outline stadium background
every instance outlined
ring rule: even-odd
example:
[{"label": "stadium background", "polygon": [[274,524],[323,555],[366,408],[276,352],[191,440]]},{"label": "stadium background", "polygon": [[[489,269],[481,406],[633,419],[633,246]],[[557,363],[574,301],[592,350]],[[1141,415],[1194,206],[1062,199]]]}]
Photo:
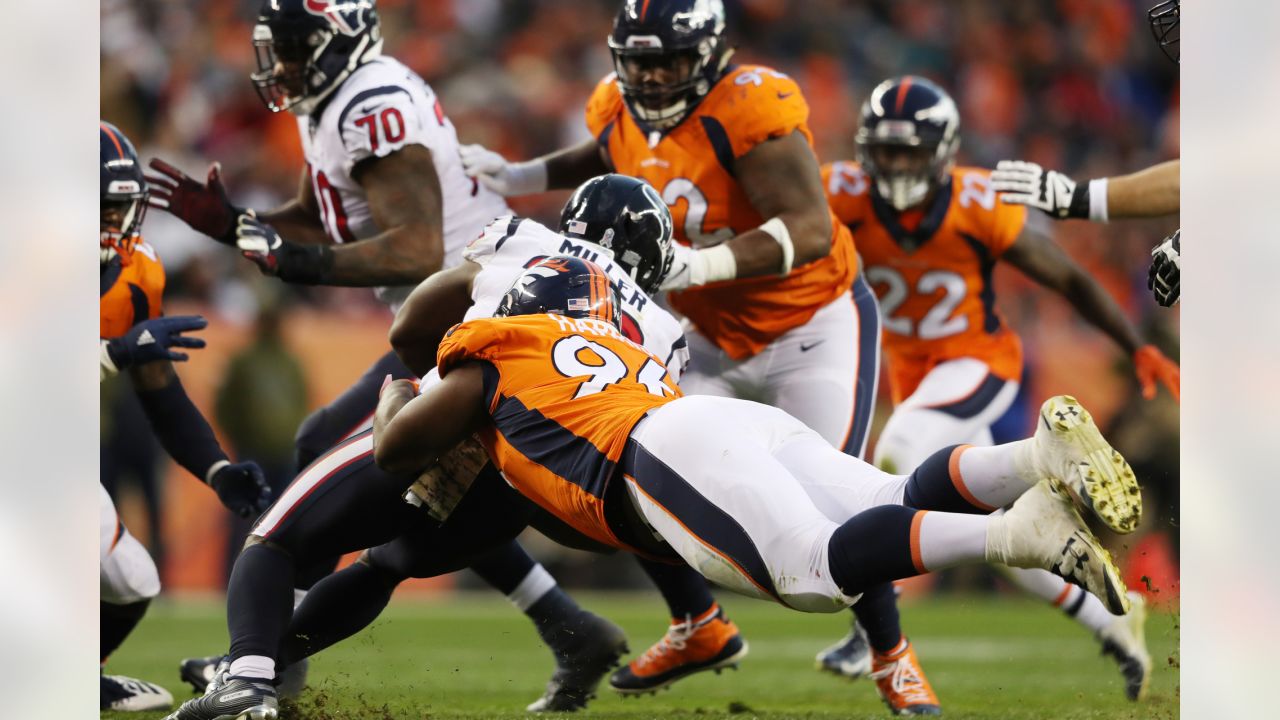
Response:
[{"label": "stadium background", "polygon": [[[852,158],[858,106],[879,79],[908,72],[935,78],[954,95],[962,113],[961,163],[986,166],[1018,156],[1085,178],[1122,173],[1179,155],[1177,68],[1157,52],[1144,21],[1149,0],[1006,0],[910,0],[877,2],[730,0],[726,5],[738,61],[766,63],[795,77],[806,93],[821,162]],[[208,346],[179,368],[185,387],[239,454],[279,468],[288,463],[293,429],[306,412],[337,395],[384,350],[390,316],[367,289],[291,288],[260,276],[250,263],[160,212],[152,212],[143,231],[166,263],[168,313],[199,312],[209,317]],[[132,136],[144,159],[160,155],[200,178],[211,160],[219,160],[235,202],[266,208],[294,194],[302,159],[293,117],[266,112],[246,78],[254,63],[249,38],[257,0],[215,3],[103,0],[101,23],[101,114]],[[611,67],[604,41],[616,1],[379,0],[386,49],[434,85],[463,142],[479,142],[512,158],[530,158],[586,137],[581,111],[591,88]],[[996,274],[999,309],[1024,338],[1028,362],[1026,390],[1002,428],[1013,437],[1028,430],[1038,397],[1072,391],[1095,411],[1149,488],[1146,529],[1125,543],[1131,586],[1153,588],[1159,601],[1176,598],[1178,413],[1169,398],[1142,403],[1127,359],[1061,302],[1007,269]],[[234,531],[213,495],[189,479],[159,451],[129,393],[109,384],[102,389],[104,479],[113,485],[130,528],[156,552],[167,591],[220,591]],[[1177,312],[1162,311],[1144,289],[1148,251],[1177,221],[1057,224],[1061,244],[1114,294],[1135,321],[1173,357],[1177,356]],[[614,558],[601,562],[531,539],[530,548],[565,584],[616,587],[643,583],[630,560]],[[565,195],[552,193],[511,203],[520,213],[553,222]],[[987,588],[989,579],[980,573],[950,578],[951,584]],[[436,591],[456,582],[449,577],[417,588]],[[888,415],[882,398],[876,428]]]}]

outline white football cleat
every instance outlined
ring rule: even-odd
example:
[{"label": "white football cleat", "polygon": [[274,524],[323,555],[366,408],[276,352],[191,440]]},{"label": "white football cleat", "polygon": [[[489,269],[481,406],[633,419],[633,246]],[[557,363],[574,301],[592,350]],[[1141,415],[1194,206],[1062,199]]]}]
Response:
[{"label": "white football cleat", "polygon": [[1152,669],[1152,661],[1146,645],[1145,636],[1146,611],[1144,598],[1138,593],[1129,591],[1130,609],[1126,615],[1114,619],[1108,626],[1097,633],[1097,638],[1102,645],[1102,653],[1115,659],[1124,678],[1126,695],[1131,701],[1141,701],[1145,696]]},{"label": "white football cleat", "polygon": [[126,712],[164,710],[172,706],[174,699],[170,692],[164,688],[144,680],[117,675],[100,675],[100,709]]},{"label": "white football cleat", "polygon": [[1131,533],[1137,528],[1142,516],[1142,501],[1140,489],[1133,471],[1120,453],[1105,440],[1088,412],[1074,397],[1064,395],[1049,398],[1042,406],[1034,438],[1036,461],[1044,475],[1059,479],[1079,497],[1087,508],[1110,529],[1121,534]]},{"label": "white football cleat", "polygon": [[1129,611],[1129,599],[1119,570],[1108,552],[1088,528],[1068,497],[1055,480],[1043,480],[1025,493],[1002,515],[992,516],[989,521],[986,545],[988,561],[1019,567],[1046,569],[1097,596],[1112,614],[1121,615]]}]

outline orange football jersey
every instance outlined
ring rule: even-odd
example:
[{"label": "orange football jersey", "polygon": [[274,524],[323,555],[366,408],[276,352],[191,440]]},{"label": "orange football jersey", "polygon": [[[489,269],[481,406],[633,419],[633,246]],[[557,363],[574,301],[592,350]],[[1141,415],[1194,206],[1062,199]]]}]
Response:
[{"label": "orange football jersey", "polygon": [[1026,221],[1026,207],[998,202],[987,169],[957,168],[952,171],[950,185],[939,192],[945,193],[927,214],[915,211],[919,224],[912,232],[904,228],[897,214],[888,205],[873,200],[872,180],[853,162],[838,162],[823,166],[823,176],[830,204],[840,221],[856,233],[866,276],[879,297],[883,319],[883,348],[887,357],[893,402],[898,403],[910,396],[927,373],[939,363],[966,356],[986,361],[994,375],[1007,380],[1019,380],[1022,366],[1022,344],[996,310],[991,275],[996,261],[1016,240]]},{"label": "orange football jersey", "polygon": [[[585,109],[588,128],[607,151],[617,172],[643,179],[655,187],[672,212],[677,240],[696,247],[713,246],[767,221],[754,208],[734,177],[733,162],[761,142],[800,131],[812,147],[812,136],[807,124],[809,109],[797,84],[785,75],[763,66],[744,65],[731,68],[682,122],[664,134],[644,132],[627,110],[614,74],[600,81]],[[700,332],[734,359],[742,359],[754,355],[783,333],[808,321],[819,310],[851,287],[858,267],[852,235],[833,218],[832,247],[829,256],[795,268],[786,276],[766,276],[722,282],[669,294],[671,305],[691,320]]]},{"label": "orange football jersey", "polygon": [[108,339],[123,336],[135,323],[161,316],[161,301],[165,283],[164,270],[153,248],[140,240],[134,247],[129,263],[113,262],[102,272],[100,292],[100,338]]},{"label": "orange football jersey", "polygon": [[621,335],[612,325],[596,320],[541,314],[511,317],[475,319],[453,327],[446,336],[438,351],[438,367],[442,377],[460,363],[473,360],[485,362],[485,391],[493,423],[478,432],[483,446],[513,487],[568,524],[599,542],[625,548],[605,522],[603,498],[633,428],[647,412],[681,395],[659,359]]}]

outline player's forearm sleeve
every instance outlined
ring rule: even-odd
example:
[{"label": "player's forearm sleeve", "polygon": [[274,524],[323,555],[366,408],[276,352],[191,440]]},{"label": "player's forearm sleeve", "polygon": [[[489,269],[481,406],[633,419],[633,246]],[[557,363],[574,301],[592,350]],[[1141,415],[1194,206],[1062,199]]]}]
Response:
[{"label": "player's forearm sleeve", "polygon": [[216,463],[228,460],[209,424],[187,395],[179,379],[173,375],[171,382],[162,388],[154,390],[139,390],[137,394],[154,432],[163,447],[177,463],[203,481],[209,468]]}]

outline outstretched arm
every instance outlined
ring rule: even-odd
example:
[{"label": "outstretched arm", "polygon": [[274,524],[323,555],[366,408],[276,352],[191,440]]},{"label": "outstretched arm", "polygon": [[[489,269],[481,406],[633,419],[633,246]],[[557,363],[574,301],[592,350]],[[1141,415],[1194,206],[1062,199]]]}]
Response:
[{"label": "outstretched arm", "polygon": [[464,171],[493,191],[505,196],[518,196],[554,189],[573,189],[590,178],[613,171],[605,150],[593,139],[526,162],[509,162],[502,156],[479,145],[464,145],[459,151]]},{"label": "outstretched arm", "polygon": [[1002,203],[1031,206],[1057,219],[1076,218],[1105,222],[1112,218],[1157,217],[1179,212],[1180,160],[1173,160],[1124,176],[1094,179],[1084,183],[1078,183],[1064,173],[1045,169],[1034,162],[1000,161],[992,175],[993,186],[1001,195]]},{"label": "outstretched arm", "polygon": [[423,377],[435,366],[439,343],[451,326],[462,321],[472,302],[471,295],[472,281],[481,269],[477,263],[467,261],[456,267],[434,274],[415,288],[397,313],[389,333],[390,343],[400,359],[416,376]]},{"label": "outstretched arm", "polygon": [[1035,281],[1063,296],[1089,322],[1113,339],[1133,361],[1146,398],[1154,397],[1156,380],[1164,383],[1176,399],[1179,395],[1180,375],[1176,364],[1169,360],[1153,346],[1144,344],[1141,337],[1112,297],[1068,255],[1036,223],[1031,222],[1024,227],[1018,238],[1002,257]]}]

